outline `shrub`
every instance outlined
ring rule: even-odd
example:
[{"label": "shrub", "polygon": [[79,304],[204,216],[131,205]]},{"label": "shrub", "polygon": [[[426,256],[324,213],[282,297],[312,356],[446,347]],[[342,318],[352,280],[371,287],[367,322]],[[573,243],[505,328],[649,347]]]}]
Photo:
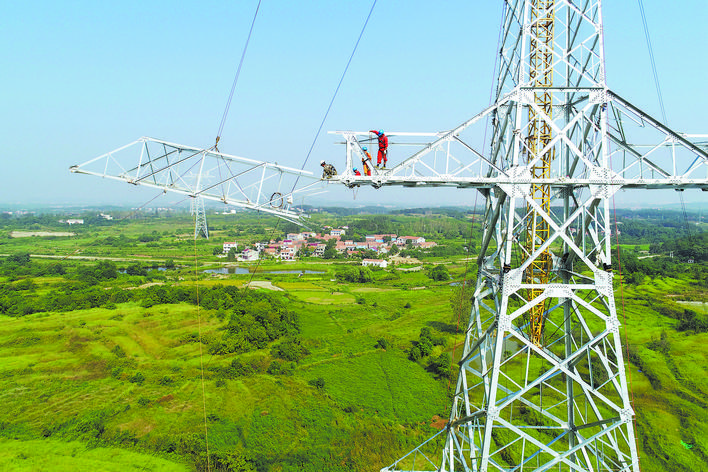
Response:
[{"label": "shrub", "polygon": [[140,385],[145,381],[145,379],[144,375],[140,372],[136,372],[134,375],[129,377],[128,381],[132,383],[136,383]]},{"label": "shrub", "polygon": [[431,362],[430,366],[434,373],[443,378],[449,378],[451,373],[451,359],[449,353],[443,353],[437,358]]},{"label": "shrub", "polygon": [[429,269],[428,275],[432,280],[437,281],[445,281],[449,280],[450,276],[446,266],[442,265],[435,265],[430,271]]},{"label": "shrub", "polygon": [[423,357],[420,349],[418,345],[416,345],[411,348],[409,352],[409,359],[415,362],[419,360]]},{"label": "shrub", "polygon": [[294,368],[294,364],[292,363],[288,364],[273,360],[267,369],[267,373],[271,375],[292,375]]},{"label": "shrub", "polygon": [[308,384],[318,389],[324,389],[325,383],[324,379],[320,377],[318,377],[318,378],[310,380]]},{"label": "shrub", "polygon": [[174,383],[174,380],[169,376],[164,376],[157,382],[161,385],[170,385]]},{"label": "shrub", "polygon": [[289,361],[298,361],[309,354],[309,350],[302,345],[300,339],[296,337],[285,340],[285,341],[278,344],[271,350],[271,354],[275,357]]},{"label": "shrub", "polygon": [[116,345],[111,351],[116,357],[121,358],[125,358],[126,356],[126,354],[124,350],[122,349],[120,345]]}]

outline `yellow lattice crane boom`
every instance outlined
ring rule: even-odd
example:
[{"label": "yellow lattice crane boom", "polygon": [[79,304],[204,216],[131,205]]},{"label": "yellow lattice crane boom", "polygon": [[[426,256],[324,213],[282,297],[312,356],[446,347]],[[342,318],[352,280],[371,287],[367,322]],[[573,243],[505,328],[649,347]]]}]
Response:
[{"label": "yellow lattice crane boom", "polygon": [[[542,89],[534,92],[534,100],[541,113],[532,107],[528,107],[527,164],[533,164],[531,168],[531,176],[533,180],[531,191],[532,198],[546,213],[550,213],[550,185],[543,183],[538,183],[538,179],[549,179],[551,175],[551,165],[555,156],[555,147],[548,147],[552,139],[553,97],[549,88],[553,86],[554,0],[535,0],[531,1],[532,29],[529,62],[530,85]],[[538,214],[532,205],[527,204],[526,211],[531,216],[527,219],[525,248],[527,257],[548,240],[549,230],[547,221]],[[530,264],[525,273],[525,283],[544,284],[548,282],[552,262],[550,253],[547,249]],[[545,305],[542,301],[531,308],[529,314],[529,334],[533,344],[542,345]],[[530,302],[541,294],[542,289],[527,289],[527,298]]]}]

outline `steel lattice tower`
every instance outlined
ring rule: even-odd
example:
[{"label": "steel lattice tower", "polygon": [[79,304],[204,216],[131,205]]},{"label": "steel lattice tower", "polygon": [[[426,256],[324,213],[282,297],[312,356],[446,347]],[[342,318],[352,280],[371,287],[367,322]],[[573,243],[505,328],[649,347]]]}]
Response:
[{"label": "steel lattice tower", "polygon": [[209,239],[208,229],[204,205],[203,197],[197,196],[190,201],[190,213],[195,217],[195,226],[194,239],[198,239],[200,235],[207,239]]},{"label": "steel lattice tower", "polygon": [[[453,187],[479,190],[485,198],[485,227],[478,259],[478,276],[450,415],[446,428],[384,470],[391,471],[640,471],[613,288],[610,206],[613,195],[620,189],[708,189],[708,152],[690,136],[676,132],[606,88],[601,0],[505,0],[494,104],[450,131],[434,133],[387,132],[392,147],[416,150],[392,169],[374,170],[374,176],[354,176],[352,168],[364,155],[359,142],[372,139],[367,132],[339,131],[346,145],[345,171],[327,182],[355,186]],[[289,208],[294,194],[307,192],[315,183],[281,194],[288,177],[296,183],[309,173],[272,164],[142,137],[136,142],[71,168],[72,172],[94,175],[270,213],[295,222],[302,215]],[[485,122],[492,136],[489,145],[483,139]],[[431,136],[434,140],[421,146],[421,136]]]},{"label": "steel lattice tower", "polygon": [[[708,189],[708,154],[687,136],[675,132],[607,89],[600,0],[521,0],[505,3],[494,105],[449,132],[429,134],[438,137],[392,169],[377,172],[371,178],[352,175],[352,164],[362,156],[360,142],[367,133],[340,130],[347,146],[347,169],[338,179],[346,185],[478,188],[486,198],[485,227],[478,260],[478,275],[449,422],[441,432],[383,470],[492,471],[639,471],[635,434],[613,286],[610,207],[614,193],[623,188]],[[474,126],[487,118],[492,137],[489,147],[475,147]],[[414,133],[387,133],[398,144],[416,145],[405,141]]]}]

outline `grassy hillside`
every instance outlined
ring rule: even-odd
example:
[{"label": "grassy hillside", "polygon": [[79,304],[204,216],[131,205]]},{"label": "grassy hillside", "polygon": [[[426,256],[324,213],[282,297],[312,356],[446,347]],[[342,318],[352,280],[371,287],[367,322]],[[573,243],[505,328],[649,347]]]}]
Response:
[{"label": "grassy hillside", "polygon": [[[252,238],[253,228],[244,227],[234,236],[226,226],[211,233],[216,240],[197,243],[199,281],[195,280],[194,241],[181,240],[179,234],[189,234],[189,221],[174,227],[159,219],[94,229],[75,238],[5,240],[0,252],[71,253],[77,250],[105,257],[144,257],[146,266],[171,257],[179,262],[175,270],[149,271],[143,275],[111,274],[96,262],[53,262],[33,258],[27,263],[20,261],[0,275],[0,300],[48,308],[0,317],[0,470],[120,470],[349,471],[372,471],[387,465],[443,427],[453,383],[433,365],[442,353],[459,359],[463,327],[457,328],[457,286],[432,280],[425,271],[374,271],[370,283],[352,283],[337,277],[343,262],[268,263],[254,275],[203,274],[206,263],[216,263],[211,250],[221,238]],[[645,274],[616,289],[618,313],[629,340],[630,377],[643,472],[708,470],[708,381],[706,377],[708,291],[702,266],[672,265],[670,275],[652,272],[646,262]],[[249,312],[281,303],[297,321],[297,329],[288,326],[268,339],[253,323],[246,348],[233,323],[252,323]],[[431,353],[415,363],[409,358],[410,349],[419,341],[422,327],[430,330],[435,342]],[[465,261],[459,257],[425,259],[425,264],[444,263],[457,283],[463,278]],[[241,287],[250,280],[270,283],[283,291],[257,290],[267,298],[250,298]],[[134,238],[113,248],[104,245],[107,237],[121,237]],[[138,237],[155,231],[159,239],[143,243]],[[281,273],[285,269],[318,271],[302,275]],[[182,289],[180,299],[166,288]],[[86,302],[78,310],[72,305],[77,299]],[[447,222],[439,227],[454,233]],[[269,317],[270,307],[258,316]],[[201,304],[195,305],[197,288]]]}]

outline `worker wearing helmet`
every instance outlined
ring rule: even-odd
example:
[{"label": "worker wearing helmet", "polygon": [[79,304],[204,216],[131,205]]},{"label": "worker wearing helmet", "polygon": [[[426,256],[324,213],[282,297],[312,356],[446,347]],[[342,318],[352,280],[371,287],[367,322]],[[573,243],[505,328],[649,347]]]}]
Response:
[{"label": "worker wearing helmet", "polygon": [[388,142],[388,137],[384,134],[383,130],[370,130],[370,132],[376,134],[378,138],[378,149],[377,162],[376,167],[379,168],[383,160],[383,167],[385,170],[387,162]]},{"label": "worker wearing helmet", "polygon": [[371,160],[371,155],[368,151],[368,147],[364,146],[362,148],[365,156],[362,160],[364,175],[371,176],[371,167],[373,167],[373,164]]},{"label": "worker wearing helmet", "polygon": [[361,172],[356,168],[353,168],[353,172],[355,176],[361,176]]},{"label": "worker wearing helmet", "polygon": [[323,172],[322,179],[329,179],[337,175],[337,172],[333,165],[329,164],[327,164],[323,159],[320,164],[323,168]]},{"label": "worker wearing helmet", "polygon": [[371,169],[369,165],[367,163],[367,159],[370,163],[370,157],[369,155],[369,159],[363,158],[362,159],[362,164],[364,175],[369,176],[371,176]]}]

